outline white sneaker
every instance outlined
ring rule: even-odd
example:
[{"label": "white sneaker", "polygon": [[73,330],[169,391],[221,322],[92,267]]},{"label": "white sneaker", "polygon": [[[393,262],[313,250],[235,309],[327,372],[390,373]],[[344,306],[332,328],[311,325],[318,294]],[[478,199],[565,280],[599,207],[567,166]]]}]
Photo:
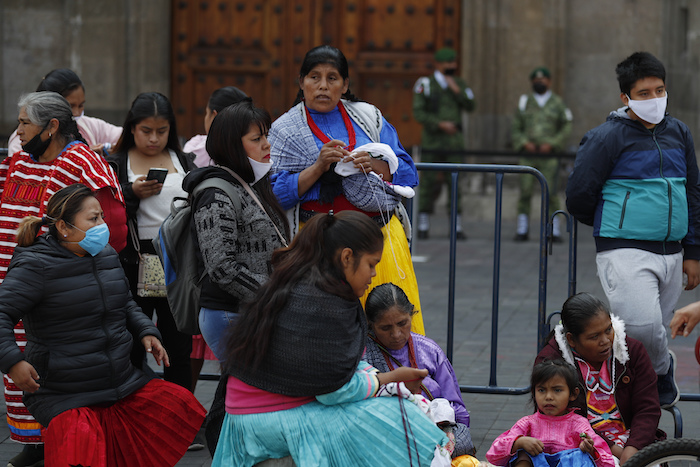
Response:
[{"label": "white sneaker", "polygon": [[418,239],[427,239],[430,226],[429,213],[421,212],[418,219]]},{"label": "white sneaker", "polygon": [[561,237],[561,233],[560,229],[559,218],[555,216],[552,220],[553,228],[552,226],[552,231],[553,237]]},{"label": "white sneaker", "polygon": [[424,212],[420,212],[422,213],[419,213],[418,226],[418,230],[421,231],[428,231],[430,228],[430,217],[429,213]]},{"label": "white sneaker", "polygon": [[529,231],[529,218],[527,214],[519,214],[517,218],[517,224],[516,233],[519,235],[527,235]]},{"label": "white sneaker", "polygon": [[461,214],[457,214],[456,219],[456,232],[463,232]]}]

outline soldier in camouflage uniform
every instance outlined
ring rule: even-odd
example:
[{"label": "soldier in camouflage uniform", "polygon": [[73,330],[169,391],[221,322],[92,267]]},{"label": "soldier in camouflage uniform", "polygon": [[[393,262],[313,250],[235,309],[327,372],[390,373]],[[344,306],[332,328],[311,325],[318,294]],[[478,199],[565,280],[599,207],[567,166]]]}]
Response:
[{"label": "soldier in camouflage uniform", "polygon": [[[472,111],[475,106],[473,93],[463,80],[455,75],[457,69],[456,52],[449,48],[442,48],[435,53],[435,71],[433,75],[419,78],[414,87],[413,106],[414,118],[423,125],[422,138],[422,147],[427,150],[433,149],[442,150],[460,150],[464,149],[461,119],[462,111]],[[429,214],[433,212],[433,205],[441,190],[443,182],[447,182],[449,188],[452,181],[448,174],[431,171],[423,171],[420,177],[418,238],[424,239],[428,237],[429,223]],[[440,162],[461,163],[463,157],[459,154],[432,154],[423,152],[421,162]],[[466,238],[461,225],[461,207],[458,196],[457,238],[462,239]]]},{"label": "soldier in camouflage uniform", "polygon": [[[562,152],[571,130],[572,115],[561,98],[550,91],[551,77],[548,68],[540,67],[532,71],[530,78],[534,93],[522,95],[512,123],[512,142],[515,150],[532,154],[546,154]],[[537,182],[534,177],[523,174],[520,178],[520,194],[518,205],[517,231],[514,241],[526,241],[529,237],[529,218],[533,185]],[[558,173],[559,163],[558,158],[534,157],[523,156],[519,164],[536,168],[545,176],[549,187],[555,186]],[[559,209],[559,201],[556,193],[550,192],[550,214]],[[554,241],[561,241],[558,218],[554,218]]]}]

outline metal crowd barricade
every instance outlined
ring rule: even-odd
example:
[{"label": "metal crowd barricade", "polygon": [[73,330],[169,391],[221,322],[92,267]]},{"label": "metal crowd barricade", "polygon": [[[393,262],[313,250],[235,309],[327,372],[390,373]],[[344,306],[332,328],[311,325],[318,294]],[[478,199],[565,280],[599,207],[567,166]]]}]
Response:
[{"label": "metal crowd barricade", "polygon": [[[546,298],[548,247],[552,240],[552,223],[548,220],[549,200],[547,181],[539,171],[531,167],[514,165],[475,164],[425,163],[415,163],[418,171],[436,171],[449,172],[452,180],[451,188],[450,235],[448,281],[447,358],[452,361],[454,346],[455,293],[456,259],[457,186],[459,173],[463,172],[478,173],[494,173],[496,178],[494,236],[493,275],[490,371],[488,386],[459,386],[462,392],[494,394],[525,394],[529,392],[529,387],[502,387],[497,384],[498,321],[499,309],[503,186],[504,174],[510,173],[536,176],[541,188],[540,215],[539,275],[538,298],[538,348],[542,348],[546,342],[548,331],[546,309]],[[572,248],[575,255],[575,242],[571,241]],[[408,211],[412,213],[412,199]],[[570,283],[574,283],[576,279],[570,278]]]},{"label": "metal crowd barricade", "polygon": [[[449,172],[451,177],[450,234],[448,277],[448,307],[446,355],[452,361],[454,346],[456,255],[457,188],[459,172],[482,173],[494,173],[496,179],[495,200],[493,274],[492,308],[489,382],[487,386],[470,386],[460,385],[460,392],[491,394],[519,395],[530,393],[530,387],[500,387],[497,383],[498,319],[499,312],[501,225],[502,221],[503,178],[506,173],[536,176],[541,188],[540,215],[539,274],[537,326],[538,331],[537,336],[538,349],[543,348],[550,330],[549,319],[558,312],[546,315],[547,272],[548,254],[551,254],[552,242],[552,218],[559,216],[565,217],[569,237],[568,296],[576,294],[577,240],[577,221],[565,211],[557,211],[549,218],[549,198],[547,182],[542,173],[532,167],[515,165],[427,163],[415,163],[418,170]],[[667,409],[672,414],[674,422],[674,437],[678,438],[682,437],[682,415],[678,406]],[[689,394],[681,393],[680,401],[700,401],[700,394]],[[408,214],[412,217],[413,198],[408,203]]]}]

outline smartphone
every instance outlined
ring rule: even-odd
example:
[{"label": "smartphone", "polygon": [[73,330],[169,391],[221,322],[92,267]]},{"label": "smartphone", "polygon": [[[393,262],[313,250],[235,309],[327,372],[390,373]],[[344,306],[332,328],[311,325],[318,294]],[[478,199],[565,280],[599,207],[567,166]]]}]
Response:
[{"label": "smartphone", "polygon": [[150,168],[148,172],[146,180],[156,180],[162,184],[165,180],[168,173],[168,169],[162,168]]}]

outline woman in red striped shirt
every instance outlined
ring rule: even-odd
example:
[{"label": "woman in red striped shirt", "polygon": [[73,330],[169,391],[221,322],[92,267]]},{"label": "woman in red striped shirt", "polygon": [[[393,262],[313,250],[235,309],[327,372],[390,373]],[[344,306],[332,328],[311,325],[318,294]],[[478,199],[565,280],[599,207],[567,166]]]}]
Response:
[{"label": "woman in red striped shirt", "polygon": [[[118,252],[126,245],[126,214],[124,200],[117,177],[104,159],[89,149],[79,132],[68,101],[59,94],[52,92],[35,92],[22,97],[19,102],[18,134],[23,150],[14,153],[0,163],[0,282],[3,281],[16,244],[16,232],[21,219],[30,215],[42,217],[49,198],[57,191],[66,186],[80,182],[92,189],[104,210],[105,220],[111,232],[110,243]],[[34,465],[43,458],[41,427],[22,404],[22,391],[17,388],[6,374],[4,378],[8,421],[12,439],[26,445],[24,450],[8,464],[16,467]],[[15,327],[15,336],[18,344],[23,351],[26,340],[22,321]]]}]

